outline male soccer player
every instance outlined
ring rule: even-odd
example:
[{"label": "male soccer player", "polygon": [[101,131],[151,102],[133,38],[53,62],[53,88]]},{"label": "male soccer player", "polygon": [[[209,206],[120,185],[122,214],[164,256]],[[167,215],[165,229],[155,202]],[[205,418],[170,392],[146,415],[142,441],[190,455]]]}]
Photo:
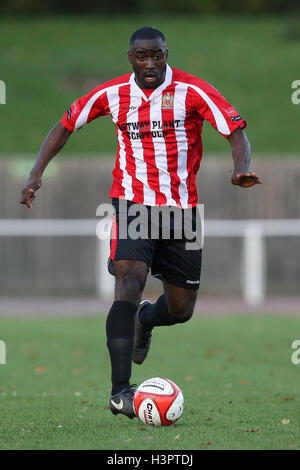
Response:
[{"label": "male soccer player", "polygon": [[[250,159],[250,145],[243,130],[246,126],[246,122],[215,88],[199,78],[169,66],[167,62],[168,52],[165,36],[154,27],[142,27],[131,36],[128,57],[134,72],[100,85],[86,95],[76,100],[49,133],[43,143],[39,155],[23,190],[20,202],[30,208],[36,192],[41,186],[41,177],[47,165],[64,145],[71,134],[99,116],[110,115],[116,126],[118,142],[118,148],[110,195],[115,211],[114,236],[111,241],[111,255],[108,269],[115,275],[115,298],[107,317],[107,345],[110,353],[112,374],[112,387],[109,405],[113,414],[123,413],[131,419],[134,415],[133,400],[134,386],[130,385],[131,361],[141,365],[149,350],[152,330],[155,326],[170,325],[186,322],[192,317],[200,278],[202,249],[187,250],[185,235],[180,239],[174,237],[175,222],[170,218],[170,227],[173,234],[168,240],[163,239],[120,237],[118,230],[122,213],[121,202],[126,201],[126,211],[136,204],[140,204],[150,213],[151,206],[173,207],[183,212],[197,205],[196,177],[202,154],[201,130],[205,119],[231,143],[234,166],[231,183],[245,188],[262,183],[260,177],[248,170]],[[154,304],[141,299],[149,268],[152,274],[160,275],[163,282],[164,292]]]}]

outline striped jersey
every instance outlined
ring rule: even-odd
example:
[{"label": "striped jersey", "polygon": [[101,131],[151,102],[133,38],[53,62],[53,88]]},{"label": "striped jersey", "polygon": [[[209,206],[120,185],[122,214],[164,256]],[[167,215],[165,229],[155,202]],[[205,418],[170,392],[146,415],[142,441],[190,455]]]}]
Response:
[{"label": "striped jersey", "polygon": [[61,121],[64,127],[71,131],[77,131],[87,123],[100,116],[110,115],[116,126],[118,145],[115,167],[113,171],[113,182],[110,193],[110,198],[121,198],[147,205],[167,205],[186,208],[195,206],[198,201],[196,179],[202,156],[202,144],[201,133],[204,120],[208,121],[223,137],[228,137],[237,127],[246,128],[246,122],[239,114],[214,87],[201,79],[166,65],[165,81],[153,91],[140,89],[136,83],[134,73],[125,75],[100,85],[84,96],[76,100],[68,109]]}]

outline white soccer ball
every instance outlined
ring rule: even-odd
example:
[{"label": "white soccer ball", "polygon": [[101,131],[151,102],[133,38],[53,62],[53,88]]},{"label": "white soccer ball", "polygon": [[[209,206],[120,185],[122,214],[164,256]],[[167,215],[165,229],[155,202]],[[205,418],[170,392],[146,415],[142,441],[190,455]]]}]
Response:
[{"label": "white soccer ball", "polygon": [[183,412],[184,406],[184,400],[182,392],[175,383],[168,379],[159,377],[147,379],[137,389],[134,396],[134,405],[135,413],[139,420],[145,424],[155,426],[169,426],[179,419]]}]

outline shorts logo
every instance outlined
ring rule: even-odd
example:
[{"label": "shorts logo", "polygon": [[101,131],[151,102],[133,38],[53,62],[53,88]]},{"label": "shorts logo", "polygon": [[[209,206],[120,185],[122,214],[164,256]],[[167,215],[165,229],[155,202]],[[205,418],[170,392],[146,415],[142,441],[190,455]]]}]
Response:
[{"label": "shorts logo", "polygon": [[193,280],[195,281],[191,280],[186,280],[186,283],[191,284],[198,284],[201,282],[198,280]]},{"label": "shorts logo", "polygon": [[162,109],[173,109],[174,107],[174,96],[169,93],[166,93],[166,94],[162,96]]}]

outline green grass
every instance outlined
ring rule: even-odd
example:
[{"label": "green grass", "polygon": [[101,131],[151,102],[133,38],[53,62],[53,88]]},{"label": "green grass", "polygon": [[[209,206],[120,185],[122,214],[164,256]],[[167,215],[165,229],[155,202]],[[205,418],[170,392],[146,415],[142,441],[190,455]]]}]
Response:
[{"label": "green grass", "polygon": [[300,449],[299,416],[299,379],[300,367],[291,363],[291,342],[299,336],[299,319],[290,317],[196,317],[186,324],[159,328],[154,331],[152,348],[144,365],[133,367],[133,382],[140,383],[151,376],[165,376],[175,381],[182,389],[185,399],[185,410],[177,425],[165,428],[146,427],[136,419],[132,421],[120,416],[114,417],[107,408],[110,385],[110,368],[105,342],[105,318],[0,318],[0,336],[7,344],[7,365],[0,365],[0,449],[166,449]]},{"label": "green grass", "polygon": [[[288,39],[288,34],[292,27],[292,20],[285,17],[259,17],[235,16],[217,17],[195,16],[191,17],[161,16],[133,16],[120,17],[81,17],[71,16],[25,19],[8,18],[0,20],[0,46],[1,64],[0,79],[7,83],[7,104],[0,106],[1,125],[0,129],[1,155],[18,154],[22,157],[25,153],[36,154],[46,133],[62,115],[73,100],[86,93],[97,84],[131,71],[126,55],[128,39],[132,31],[145,24],[153,24],[165,32],[170,50],[169,64],[187,71],[205,79],[217,87],[248,121],[248,133],[254,154],[265,153],[283,155],[290,153],[299,154],[299,134],[298,129],[300,106],[291,104],[291,83],[299,77],[299,39]],[[114,126],[108,116],[92,123],[77,134],[68,142],[65,152],[80,154],[112,154],[116,147]],[[205,152],[228,152],[228,143],[208,125],[204,128]]]}]

